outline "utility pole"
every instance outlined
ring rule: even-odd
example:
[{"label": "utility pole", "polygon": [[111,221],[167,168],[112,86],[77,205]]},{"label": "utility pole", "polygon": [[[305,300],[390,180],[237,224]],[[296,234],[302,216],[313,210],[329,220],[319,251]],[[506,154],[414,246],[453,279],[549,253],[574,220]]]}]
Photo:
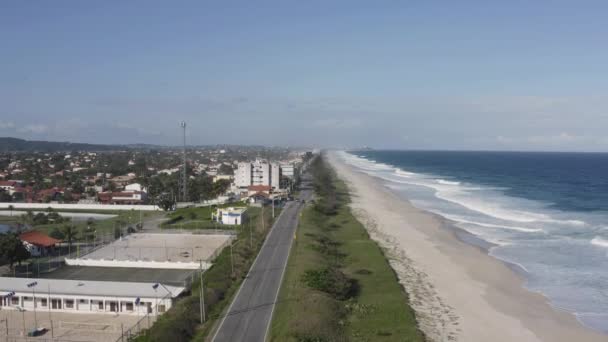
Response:
[{"label": "utility pole", "polygon": [[31,288],[32,288],[33,301],[34,307],[34,328],[36,329],[38,328],[37,324],[36,309],[37,306],[36,303],[35,288],[38,284],[37,280],[28,284],[26,285]]},{"label": "utility pole", "polygon": [[250,249],[253,250],[252,239],[252,229],[251,220],[248,220],[250,233]]},{"label": "utility pole", "polygon": [[204,297],[203,277],[202,259],[201,261],[200,259],[200,273],[201,287],[200,302],[200,306],[201,324],[202,324],[206,321],[205,312],[204,304],[205,306]]},{"label": "utility pole", "polygon": [[181,125],[181,126],[183,130],[183,159],[182,180],[182,201],[185,202],[187,201],[187,182],[186,161],[186,122],[182,120]]},{"label": "utility pole", "polygon": [[231,238],[230,245],[230,249],[231,267],[231,275],[234,279],[234,266],[233,249],[233,245],[232,240]]}]

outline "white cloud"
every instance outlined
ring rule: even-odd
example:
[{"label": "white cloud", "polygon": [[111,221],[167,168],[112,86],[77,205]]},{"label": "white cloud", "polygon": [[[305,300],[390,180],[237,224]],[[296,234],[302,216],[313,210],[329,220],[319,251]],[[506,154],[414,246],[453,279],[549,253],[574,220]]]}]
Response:
[{"label": "white cloud", "polygon": [[39,134],[47,132],[49,129],[49,127],[45,125],[41,124],[28,124],[18,129],[18,132],[25,133],[30,133]]},{"label": "white cloud", "polygon": [[11,129],[15,127],[15,124],[12,122],[0,121],[0,129]]},{"label": "white cloud", "polygon": [[333,118],[328,118],[324,119],[319,119],[313,122],[314,126],[320,127],[331,128],[353,128],[358,127],[362,125],[362,120],[355,118],[347,118],[343,119]]}]

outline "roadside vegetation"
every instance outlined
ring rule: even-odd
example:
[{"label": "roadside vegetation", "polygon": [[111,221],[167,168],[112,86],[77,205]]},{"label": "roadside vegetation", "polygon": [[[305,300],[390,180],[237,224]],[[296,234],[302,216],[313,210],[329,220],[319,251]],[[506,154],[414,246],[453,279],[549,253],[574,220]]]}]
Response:
[{"label": "roadside vegetation", "polygon": [[[225,248],[214,261],[212,267],[203,273],[204,287],[206,320],[205,324],[200,324],[200,278],[194,283],[190,294],[179,299],[175,305],[165,314],[161,316],[155,324],[136,339],[138,341],[204,341],[208,338],[217,322],[222,317],[239,287],[246,276],[270,229],[274,220],[270,209],[254,208],[250,207],[248,211],[249,219],[245,224],[237,227],[237,239],[233,242],[232,253],[230,247]],[[275,218],[281,211],[275,210]]]},{"label": "roadside vegetation", "polygon": [[320,156],[311,163],[316,197],[315,203],[305,209],[301,218],[274,314],[270,334],[271,341],[424,341],[424,337],[418,328],[414,314],[408,303],[408,298],[382,251],[352,214],[348,206],[349,198],[345,184],[339,180]]}]

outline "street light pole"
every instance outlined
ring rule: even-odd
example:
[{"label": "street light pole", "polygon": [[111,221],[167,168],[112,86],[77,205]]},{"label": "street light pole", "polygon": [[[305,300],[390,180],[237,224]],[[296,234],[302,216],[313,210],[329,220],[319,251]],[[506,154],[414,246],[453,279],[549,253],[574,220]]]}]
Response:
[{"label": "street light pole", "polygon": [[200,260],[200,275],[201,287],[200,302],[200,306],[201,324],[203,324],[206,320],[205,313],[204,288],[203,279],[203,275],[202,260]]},{"label": "street light pole", "polygon": [[49,315],[49,319],[51,326],[51,337],[54,338],[54,330],[52,322],[51,307],[51,299],[50,284],[47,284],[48,289],[48,293],[47,306]]},{"label": "street light pole", "polygon": [[234,277],[234,268],[233,251],[233,241],[231,238],[230,244],[230,248],[231,266],[231,276]]},{"label": "street light pole", "polygon": [[32,288],[33,297],[34,313],[34,328],[37,329],[37,322],[36,307],[37,307],[36,303],[35,290],[35,285],[36,287],[38,283],[35,280],[34,282],[27,284],[27,286]]}]

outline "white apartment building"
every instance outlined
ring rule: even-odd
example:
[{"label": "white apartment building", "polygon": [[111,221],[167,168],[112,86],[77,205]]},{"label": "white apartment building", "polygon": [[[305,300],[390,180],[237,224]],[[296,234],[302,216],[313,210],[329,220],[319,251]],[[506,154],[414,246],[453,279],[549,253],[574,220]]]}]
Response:
[{"label": "white apartment building", "polygon": [[269,185],[270,185],[273,189],[278,190],[282,187],[280,187],[281,173],[281,169],[279,165],[277,164],[271,164],[270,181]]},{"label": "white apartment building", "polygon": [[250,186],[256,186],[261,185],[270,186],[276,190],[280,189],[281,170],[278,164],[273,164],[263,161],[257,160],[253,163],[245,162],[239,163],[235,175],[235,185],[240,188],[246,188]]},{"label": "white apartment building", "polygon": [[281,163],[280,166],[282,174],[282,176],[293,178],[295,174],[295,167],[293,163]]},{"label": "white apartment building", "polygon": [[245,188],[252,185],[252,164],[248,162],[242,162],[238,163],[238,167],[235,173],[235,185],[240,188]]},{"label": "white apartment building", "polygon": [[252,176],[251,185],[270,185],[271,180],[270,169],[270,165],[269,163],[256,160],[252,165]]}]

